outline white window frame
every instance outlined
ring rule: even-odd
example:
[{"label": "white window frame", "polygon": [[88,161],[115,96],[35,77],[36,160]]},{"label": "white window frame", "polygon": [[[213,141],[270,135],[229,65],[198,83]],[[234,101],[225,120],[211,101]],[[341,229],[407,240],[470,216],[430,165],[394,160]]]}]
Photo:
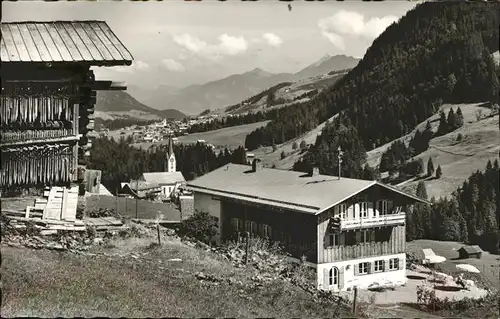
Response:
[{"label": "white window frame", "polygon": [[370,235],[369,231],[365,230],[363,231],[361,231],[361,239],[360,243],[369,243],[370,241]]},{"label": "white window frame", "polygon": [[388,201],[386,200],[379,200],[378,202],[378,206],[379,214],[384,215],[388,213]]},{"label": "white window frame", "polygon": [[328,246],[330,247],[334,247],[339,245],[340,243],[340,234],[336,233],[329,233],[328,236]]},{"label": "white window frame", "polygon": [[391,270],[398,270],[399,268],[399,258],[393,258],[389,259],[389,265],[388,269]]},{"label": "white window frame", "polygon": [[329,284],[330,286],[334,285],[338,285],[339,281],[339,272],[337,268],[336,267],[332,267],[329,271]]},{"label": "white window frame", "polygon": [[374,263],[374,272],[383,272],[384,268],[384,260],[375,260]]},{"label": "white window frame", "polygon": [[343,220],[347,219],[347,210],[348,212],[347,204],[340,204],[339,207],[339,214],[341,219]]},{"label": "white window frame", "polygon": [[256,222],[252,221],[250,223],[250,234],[253,234],[258,233],[258,226]]},{"label": "white window frame", "polygon": [[[368,274],[369,268],[369,263],[367,262],[363,262],[358,264],[358,274],[360,275],[364,275]],[[367,267],[364,267],[365,266]]]},{"label": "white window frame", "polygon": [[271,230],[271,226],[266,224],[263,224],[262,231],[263,229],[263,233],[262,236],[265,237],[269,238],[271,237],[270,235],[271,231],[269,230]]},{"label": "white window frame", "polygon": [[359,214],[360,218],[367,218],[368,216],[368,206],[369,208],[368,202],[364,201],[366,202],[361,202],[359,203],[360,209]]}]

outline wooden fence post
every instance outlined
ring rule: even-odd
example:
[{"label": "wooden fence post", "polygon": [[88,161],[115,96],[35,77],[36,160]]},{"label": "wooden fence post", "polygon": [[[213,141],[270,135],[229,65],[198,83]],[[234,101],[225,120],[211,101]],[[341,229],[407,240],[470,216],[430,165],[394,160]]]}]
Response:
[{"label": "wooden fence post", "polygon": [[245,232],[246,241],[245,252],[245,265],[247,265],[249,256],[249,249],[250,239],[249,232]]},{"label": "wooden fence post", "polygon": [[157,233],[158,241],[158,245],[161,245],[160,229],[160,227],[159,222],[157,225]]},{"label": "wooden fence post", "polygon": [[354,295],[353,306],[353,310],[352,310],[354,315],[356,314],[356,310],[357,296],[357,288],[355,285],[354,290]]}]

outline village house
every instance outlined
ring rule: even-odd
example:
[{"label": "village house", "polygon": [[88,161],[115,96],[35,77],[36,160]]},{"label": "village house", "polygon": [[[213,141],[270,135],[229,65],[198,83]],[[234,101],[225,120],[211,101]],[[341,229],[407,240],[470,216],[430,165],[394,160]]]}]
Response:
[{"label": "village house", "polygon": [[415,203],[423,200],[376,181],[361,180],[320,175],[317,168],[308,174],[298,172],[264,168],[258,159],[253,161],[253,166],[229,164],[189,182],[186,187],[194,193],[194,207],[196,211],[208,212],[218,220],[219,234],[214,240],[218,242],[234,239],[243,232],[277,241],[296,259],[305,256],[309,264],[316,268],[318,289],[338,291],[349,290],[355,286],[363,289],[375,283],[389,283],[400,286],[406,283],[405,243],[405,212]]},{"label": "village house", "polygon": [[[143,173],[138,180],[131,180],[130,183],[122,183],[122,192],[127,193],[131,190],[137,192],[138,190],[149,193],[154,193],[158,196],[167,199],[177,192],[180,186],[185,185],[186,181],[181,171],[177,171],[176,164],[176,158],[173,149],[173,141],[170,136],[168,144],[168,151],[165,159],[164,172],[151,172]],[[139,189],[133,188],[135,187],[139,187]],[[124,187],[130,188],[128,190]],[[137,185],[143,185],[141,186],[135,186]]]}]

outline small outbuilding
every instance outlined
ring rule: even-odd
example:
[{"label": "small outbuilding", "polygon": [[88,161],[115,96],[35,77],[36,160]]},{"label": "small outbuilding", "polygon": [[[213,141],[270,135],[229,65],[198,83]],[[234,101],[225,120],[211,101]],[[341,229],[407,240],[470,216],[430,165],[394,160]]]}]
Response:
[{"label": "small outbuilding", "polygon": [[460,259],[475,258],[480,259],[483,251],[482,250],[479,246],[475,245],[471,246],[464,246],[458,250],[459,256]]}]

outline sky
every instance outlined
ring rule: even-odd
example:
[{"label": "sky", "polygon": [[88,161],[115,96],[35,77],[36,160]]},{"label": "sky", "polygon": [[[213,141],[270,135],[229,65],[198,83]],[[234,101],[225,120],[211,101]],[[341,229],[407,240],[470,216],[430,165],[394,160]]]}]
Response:
[{"label": "sky", "polygon": [[415,2],[403,1],[367,2],[356,1],[292,2],[292,10],[288,10],[288,3],[271,0],[261,0],[256,2],[230,1],[223,2],[206,0],[186,2],[173,0],[160,2],[102,1],[51,2],[33,1],[2,2],[2,21],[105,20],[135,58],[131,67],[96,68],[96,76],[103,79],[125,81],[130,85],[145,87],[155,87],[162,85],[182,87],[194,84],[199,84],[259,68],[275,73],[286,72],[296,72],[326,55],[343,54],[361,58],[374,39],[389,25],[400,18],[415,6]]}]

